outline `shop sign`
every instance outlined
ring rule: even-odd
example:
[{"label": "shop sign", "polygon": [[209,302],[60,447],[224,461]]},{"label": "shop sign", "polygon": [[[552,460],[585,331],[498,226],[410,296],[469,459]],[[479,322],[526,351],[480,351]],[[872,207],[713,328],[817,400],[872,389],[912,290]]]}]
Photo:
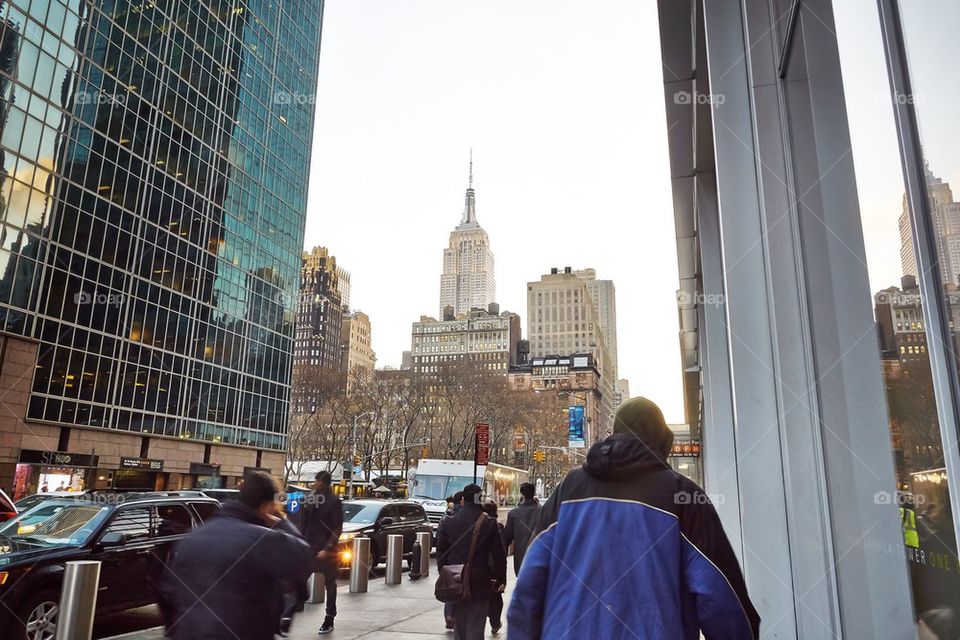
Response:
[{"label": "shop sign", "polygon": [[475,427],[475,452],[474,465],[481,466],[487,465],[489,459],[490,437],[490,425],[487,423],[477,423]]},{"label": "shop sign", "polygon": [[163,470],[163,461],[159,460],[138,458],[122,457],[120,459],[120,469],[129,469],[153,471],[158,472]]},{"label": "shop sign", "polygon": [[671,450],[667,455],[671,457],[700,457],[701,453],[701,443],[698,441],[687,441],[683,442],[675,442],[672,446]]},{"label": "shop sign", "polygon": [[189,473],[195,475],[204,475],[206,476],[219,475],[220,471],[220,464],[192,463],[190,463]]},{"label": "shop sign", "polygon": [[66,452],[34,450],[21,450],[19,455],[18,462],[25,464],[37,464],[54,466],[75,467],[98,467],[99,457],[95,455],[81,454],[77,454]]}]

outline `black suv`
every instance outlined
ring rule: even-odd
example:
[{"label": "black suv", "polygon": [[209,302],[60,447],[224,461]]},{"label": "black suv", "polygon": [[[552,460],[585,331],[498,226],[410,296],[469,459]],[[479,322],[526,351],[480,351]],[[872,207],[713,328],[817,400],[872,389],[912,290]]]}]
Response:
[{"label": "black suv", "polygon": [[[172,544],[219,511],[219,502],[196,493],[94,493],[73,499],[53,499],[42,502],[0,527],[0,637],[21,640],[46,640],[54,638],[65,562],[75,560],[100,560],[101,564],[97,605],[97,614],[148,605],[157,601],[155,586],[167,562]],[[43,519],[30,518],[35,510],[44,510]]]},{"label": "black suv", "polygon": [[422,505],[409,501],[392,501],[373,499],[343,501],[343,532],[340,537],[339,557],[341,566],[349,566],[352,555],[352,540],[359,536],[371,538],[371,553],[370,568],[372,569],[386,559],[387,536],[393,534],[403,534],[403,556],[410,562],[417,532],[431,532],[432,530]]}]

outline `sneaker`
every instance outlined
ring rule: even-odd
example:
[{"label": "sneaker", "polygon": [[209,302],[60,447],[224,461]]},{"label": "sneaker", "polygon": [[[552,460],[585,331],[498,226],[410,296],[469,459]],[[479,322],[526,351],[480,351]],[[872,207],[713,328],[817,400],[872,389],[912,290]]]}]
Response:
[{"label": "sneaker", "polygon": [[491,626],[491,631],[492,635],[498,635],[503,625],[499,625],[495,627]]},{"label": "sneaker", "polygon": [[291,628],[292,622],[292,618],[288,617],[283,617],[280,622],[278,631],[278,635],[282,637],[288,637],[289,632]]},{"label": "sneaker", "polygon": [[334,630],[334,618],[328,615],[325,618],[323,623],[319,629],[318,634],[323,635],[330,633]]}]

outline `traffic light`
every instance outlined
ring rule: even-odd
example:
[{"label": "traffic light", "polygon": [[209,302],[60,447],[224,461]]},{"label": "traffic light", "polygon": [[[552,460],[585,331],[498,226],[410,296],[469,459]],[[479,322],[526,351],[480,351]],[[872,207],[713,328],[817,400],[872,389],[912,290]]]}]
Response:
[{"label": "traffic light", "polygon": [[544,461],[545,459],[545,452],[541,450],[538,450],[533,453],[533,457],[534,461],[539,463]]},{"label": "traffic light", "polygon": [[357,455],[358,456],[354,456],[353,461],[353,466],[355,467],[360,466],[361,462],[361,457]]}]

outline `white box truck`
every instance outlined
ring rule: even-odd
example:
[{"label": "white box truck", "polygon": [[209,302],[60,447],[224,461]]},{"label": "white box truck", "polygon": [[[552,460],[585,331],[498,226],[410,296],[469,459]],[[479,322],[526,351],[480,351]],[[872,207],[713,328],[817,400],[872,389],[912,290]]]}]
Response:
[{"label": "white box truck", "polygon": [[[472,460],[421,459],[412,478],[408,481],[410,498],[423,506],[432,525],[435,539],[436,530],[446,511],[446,498],[461,490],[468,484],[474,482],[474,465]],[[476,479],[483,489],[484,497],[494,499],[501,507],[512,507],[520,501],[519,486],[528,479],[528,471],[493,463],[476,467]]]}]

